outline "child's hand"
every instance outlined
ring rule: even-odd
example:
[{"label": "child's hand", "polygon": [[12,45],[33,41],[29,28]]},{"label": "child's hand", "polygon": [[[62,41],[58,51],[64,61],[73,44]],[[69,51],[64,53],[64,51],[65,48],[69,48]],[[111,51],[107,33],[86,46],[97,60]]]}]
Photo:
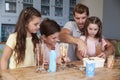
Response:
[{"label": "child's hand", "polygon": [[96,56],[102,58],[106,59],[106,54],[104,52],[100,52],[102,53]]}]

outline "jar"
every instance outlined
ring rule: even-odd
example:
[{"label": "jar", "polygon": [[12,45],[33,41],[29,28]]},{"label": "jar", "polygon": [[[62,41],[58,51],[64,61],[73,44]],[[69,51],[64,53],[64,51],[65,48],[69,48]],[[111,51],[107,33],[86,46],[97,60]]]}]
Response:
[{"label": "jar", "polygon": [[107,59],[107,68],[113,68],[114,66],[115,58],[114,60],[114,55],[109,55]]}]

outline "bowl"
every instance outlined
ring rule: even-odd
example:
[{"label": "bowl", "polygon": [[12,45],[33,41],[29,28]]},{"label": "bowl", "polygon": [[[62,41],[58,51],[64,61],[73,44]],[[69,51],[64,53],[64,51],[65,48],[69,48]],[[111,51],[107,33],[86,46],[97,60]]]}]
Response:
[{"label": "bowl", "polygon": [[86,61],[93,60],[95,61],[95,68],[104,67],[105,59],[97,57],[90,57],[88,58],[83,58],[83,66],[86,67]]}]

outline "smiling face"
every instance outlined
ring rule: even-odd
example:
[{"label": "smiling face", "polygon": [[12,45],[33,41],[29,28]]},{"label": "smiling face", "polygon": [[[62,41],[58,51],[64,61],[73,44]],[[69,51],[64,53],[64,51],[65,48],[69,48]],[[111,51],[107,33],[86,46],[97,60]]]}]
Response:
[{"label": "smiling face", "polygon": [[46,37],[44,34],[42,37],[43,39],[46,44],[49,48],[51,48],[55,47],[55,45],[59,39],[58,36],[59,38],[59,32],[55,32],[55,33]]},{"label": "smiling face", "polygon": [[93,37],[95,37],[98,32],[99,28],[97,24],[94,24],[90,23],[87,28],[88,34],[88,36]]},{"label": "smiling face", "polygon": [[37,31],[38,31],[40,27],[40,23],[41,21],[40,17],[38,17],[34,16],[30,22],[28,23],[27,28],[27,36],[31,35],[31,33],[37,33]]},{"label": "smiling face", "polygon": [[44,42],[47,46],[49,49],[54,49],[55,48],[55,44],[56,44],[59,38],[57,37],[59,37],[59,33],[61,29],[59,25],[58,25],[56,21],[52,20],[47,18],[48,19],[43,20],[40,25],[40,31],[42,38]]}]

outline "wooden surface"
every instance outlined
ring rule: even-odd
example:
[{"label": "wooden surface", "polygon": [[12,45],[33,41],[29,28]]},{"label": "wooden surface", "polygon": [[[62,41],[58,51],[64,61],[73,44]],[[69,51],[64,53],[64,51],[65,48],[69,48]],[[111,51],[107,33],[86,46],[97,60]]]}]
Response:
[{"label": "wooden surface", "polygon": [[[38,74],[35,70],[36,68],[34,67],[22,68],[11,70],[1,70],[0,73],[0,80],[120,80],[120,58],[118,59],[116,59],[116,61],[115,65],[113,69],[109,69],[105,67],[103,68],[99,68],[95,69],[95,76],[93,77],[87,77],[85,74],[85,70],[82,71],[77,68],[71,67],[70,66],[64,69],[65,70],[61,69],[58,69],[57,72],[51,73],[46,72],[48,71],[44,72],[46,71],[42,72],[38,72]],[[79,68],[81,65],[80,61],[78,62],[70,63],[70,65],[73,64],[77,65]]]}]

